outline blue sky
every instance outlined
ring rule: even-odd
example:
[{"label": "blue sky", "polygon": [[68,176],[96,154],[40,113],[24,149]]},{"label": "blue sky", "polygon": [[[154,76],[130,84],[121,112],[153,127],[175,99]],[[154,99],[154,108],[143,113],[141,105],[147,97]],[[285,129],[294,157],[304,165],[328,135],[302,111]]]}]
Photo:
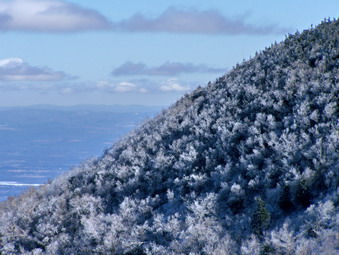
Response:
[{"label": "blue sky", "polygon": [[168,105],[172,103],[183,94],[222,75],[238,63],[275,42],[282,41],[287,33],[293,33],[317,24],[326,17],[338,17],[339,4],[337,0],[296,0],[292,1],[244,0],[235,1],[221,0],[200,1],[196,0],[172,1],[146,0],[142,1],[132,0],[117,1],[99,0],[0,0],[0,106],[9,106],[43,104],[68,105],[85,104],[123,104]]}]

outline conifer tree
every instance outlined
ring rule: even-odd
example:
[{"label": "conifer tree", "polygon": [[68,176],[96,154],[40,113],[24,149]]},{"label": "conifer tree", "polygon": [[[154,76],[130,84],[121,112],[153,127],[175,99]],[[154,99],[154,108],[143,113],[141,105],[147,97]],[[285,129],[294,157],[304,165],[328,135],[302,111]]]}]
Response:
[{"label": "conifer tree", "polygon": [[293,205],[291,196],[290,189],[288,185],[285,185],[282,190],[278,201],[278,204],[280,208],[281,209],[285,212],[287,213],[291,211],[293,209]]},{"label": "conifer tree", "polygon": [[269,227],[271,216],[269,212],[266,207],[265,203],[259,196],[256,201],[256,209],[252,216],[252,222],[251,222],[253,230],[255,233],[261,236],[263,235],[263,231],[267,229]]}]

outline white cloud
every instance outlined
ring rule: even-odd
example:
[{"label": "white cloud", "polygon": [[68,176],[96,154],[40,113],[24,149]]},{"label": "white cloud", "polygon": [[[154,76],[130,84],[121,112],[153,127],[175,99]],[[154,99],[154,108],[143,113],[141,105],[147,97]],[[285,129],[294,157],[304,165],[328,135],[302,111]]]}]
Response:
[{"label": "white cloud", "polygon": [[139,91],[141,93],[147,93],[149,91],[145,88],[140,88]]},{"label": "white cloud", "polygon": [[76,91],[72,88],[68,87],[64,88],[62,88],[59,92],[61,93],[59,94],[68,95],[76,93],[74,92]]},{"label": "white cloud", "polygon": [[198,82],[184,82],[174,78],[172,78],[165,81],[144,79],[124,81],[104,80],[96,82],[67,80],[56,82],[51,81],[41,82],[29,82],[25,81],[9,82],[0,82],[0,93],[3,91],[32,91],[40,93],[41,95],[45,95],[52,93],[71,97],[72,96],[83,94],[97,93],[102,94],[123,94],[127,95],[130,94],[159,95],[169,93],[182,93],[188,91],[199,84]]},{"label": "white cloud", "polygon": [[0,69],[2,66],[17,65],[23,64],[24,61],[22,59],[18,58],[9,58],[5,59],[0,59]]},{"label": "white cloud", "polygon": [[65,32],[91,30],[104,29],[110,28],[110,22],[102,15],[94,10],[86,9],[75,4],[68,3],[61,0],[13,0],[9,1],[0,1],[0,30],[6,31],[11,30],[43,32]]},{"label": "white cloud", "polygon": [[66,74],[58,71],[54,71],[49,68],[45,67],[34,67],[26,63],[20,58],[7,58],[5,59],[0,59],[0,80],[5,81],[58,81],[63,80],[71,77]]},{"label": "white cloud", "polygon": [[133,92],[146,93],[147,91],[147,89],[141,87],[134,83],[130,82],[123,81],[123,82],[114,83],[107,81],[99,81],[97,84],[97,88],[103,90],[105,90],[109,92],[122,93]]},{"label": "white cloud", "polygon": [[177,79],[173,78],[163,82],[159,88],[161,91],[168,92],[184,92],[189,90],[190,88],[187,86],[181,85],[178,81]]},{"label": "white cloud", "polygon": [[122,92],[122,93],[126,92],[130,92],[136,90],[137,86],[136,84],[129,82],[120,82],[120,83],[113,85],[113,91],[118,92]]}]

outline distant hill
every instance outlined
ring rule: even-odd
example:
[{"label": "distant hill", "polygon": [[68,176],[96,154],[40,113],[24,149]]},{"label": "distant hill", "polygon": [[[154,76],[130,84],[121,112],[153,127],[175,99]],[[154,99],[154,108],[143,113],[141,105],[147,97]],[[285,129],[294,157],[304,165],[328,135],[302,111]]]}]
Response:
[{"label": "distant hill", "polygon": [[249,60],[238,65],[225,76],[185,96],[172,106],[131,133],[105,152],[100,158],[86,163],[37,190],[33,189],[20,197],[1,203],[0,216],[0,254],[215,254],[338,254],[338,205],[339,133],[338,81],[339,71],[339,20],[326,20],[316,27],[287,37],[283,42],[271,46]]},{"label": "distant hill", "polygon": [[30,110],[45,110],[68,111],[80,111],[80,110],[93,112],[97,111],[104,112],[127,113],[133,113],[137,112],[142,113],[147,112],[156,112],[160,109],[165,108],[162,106],[158,106],[136,105],[81,105],[67,106],[47,105],[41,104],[39,105],[22,106],[8,107],[0,107],[0,111],[21,110],[25,111]]}]

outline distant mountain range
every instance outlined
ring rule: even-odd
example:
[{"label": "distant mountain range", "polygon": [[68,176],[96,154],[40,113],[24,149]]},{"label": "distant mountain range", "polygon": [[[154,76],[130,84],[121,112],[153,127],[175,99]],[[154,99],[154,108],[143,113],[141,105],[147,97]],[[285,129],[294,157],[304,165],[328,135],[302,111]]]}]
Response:
[{"label": "distant mountain range", "polygon": [[318,26],[293,35],[288,35],[283,42],[272,45],[249,60],[239,64],[229,73],[204,87],[198,88],[106,150],[101,157],[87,162],[38,189],[33,189],[17,198],[11,199],[0,204],[0,254],[158,254],[242,254],[246,255],[283,254],[338,254],[338,218],[339,146],[338,138],[339,122],[339,61],[339,20],[325,20]]},{"label": "distant mountain range", "polygon": [[69,111],[96,111],[105,112],[126,113],[145,113],[159,111],[159,109],[165,109],[165,106],[158,106],[136,105],[91,105],[93,104],[87,105],[62,106],[39,104],[41,105],[20,106],[4,107],[0,107],[0,111],[19,110],[46,110]]}]

